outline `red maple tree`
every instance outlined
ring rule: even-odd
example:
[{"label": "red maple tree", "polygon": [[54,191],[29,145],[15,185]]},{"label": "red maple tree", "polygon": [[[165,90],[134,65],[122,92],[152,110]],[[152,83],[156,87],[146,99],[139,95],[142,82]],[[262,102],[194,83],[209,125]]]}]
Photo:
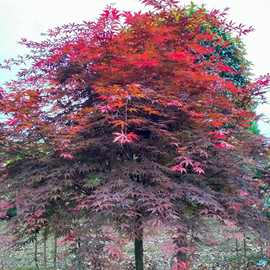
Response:
[{"label": "red maple tree", "polygon": [[[5,190],[17,205],[18,215],[25,222],[27,233],[37,232],[49,223],[52,216],[57,215],[59,209],[79,218],[83,215],[93,221],[98,215],[114,222],[120,230],[127,231],[135,240],[136,269],[142,269],[142,246],[144,226],[158,219],[178,231],[175,241],[179,248],[174,269],[188,268],[185,255],[185,232],[202,215],[214,215],[223,220],[235,219],[241,226],[248,216],[249,226],[257,226],[260,215],[258,211],[260,202],[255,183],[243,167],[254,161],[255,153],[263,153],[263,141],[250,133],[247,128],[255,118],[252,107],[269,83],[269,75],[251,83],[248,76],[249,68],[246,64],[239,36],[253,30],[242,25],[236,26],[226,21],[226,14],[216,10],[209,12],[203,8],[190,9],[178,7],[175,0],[146,0],[142,2],[155,9],[144,13],[121,12],[113,7],[107,7],[96,22],[87,22],[80,24],[70,24],[50,30],[45,41],[34,42],[23,39],[21,43],[30,49],[30,54],[17,60],[7,60],[5,64],[21,64],[28,60],[27,68],[21,69],[16,80],[9,82],[1,91],[0,109],[6,118],[1,124],[3,178],[8,184]],[[251,143],[257,140],[256,151]],[[243,194],[250,194],[248,201]],[[27,192],[28,200],[23,197]]]}]

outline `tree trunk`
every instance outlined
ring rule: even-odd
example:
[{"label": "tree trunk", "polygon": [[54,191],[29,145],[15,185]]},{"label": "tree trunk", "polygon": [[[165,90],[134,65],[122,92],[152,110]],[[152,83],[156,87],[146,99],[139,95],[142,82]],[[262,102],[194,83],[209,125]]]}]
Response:
[{"label": "tree trunk", "polygon": [[237,259],[238,269],[240,270],[241,268],[241,260],[239,252],[239,246],[238,241],[236,238],[235,241],[236,253]]},{"label": "tree trunk", "polygon": [[44,268],[47,269],[47,229],[45,229],[43,233],[43,256]]},{"label": "tree trunk", "polygon": [[34,244],[34,258],[36,269],[39,269],[38,258],[38,246],[37,233],[35,233]]},{"label": "tree trunk", "polygon": [[261,237],[262,236],[259,236],[260,248],[260,253],[262,258],[264,256],[264,252],[263,241]]},{"label": "tree trunk", "polygon": [[56,270],[57,270],[57,236],[55,231],[54,236],[54,250],[53,265],[53,269]]},{"label": "tree trunk", "polygon": [[180,250],[189,246],[188,244],[187,235],[188,231],[185,229],[181,227],[179,228],[177,228],[177,234],[173,239],[173,241],[175,245],[179,250],[176,253],[172,260],[171,267],[177,269],[181,267],[182,268],[184,268],[188,266],[188,257],[186,252]]},{"label": "tree trunk", "polygon": [[83,257],[82,259],[81,252],[81,241],[79,237],[76,241],[76,258],[77,270],[84,270]]},{"label": "tree trunk", "polygon": [[243,237],[244,235],[243,241],[244,255],[244,259],[245,269],[247,269],[247,265],[248,261],[247,256],[247,244],[246,239],[246,235],[244,232]]},{"label": "tree trunk", "polygon": [[135,262],[136,270],[142,270],[144,269],[143,258],[143,234],[136,236],[134,243],[135,255]]}]

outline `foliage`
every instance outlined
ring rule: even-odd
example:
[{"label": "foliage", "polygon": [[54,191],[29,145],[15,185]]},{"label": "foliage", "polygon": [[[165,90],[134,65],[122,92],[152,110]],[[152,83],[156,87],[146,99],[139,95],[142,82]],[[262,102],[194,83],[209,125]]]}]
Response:
[{"label": "foliage", "polygon": [[[28,63],[26,68],[21,69],[16,80],[10,82],[1,90],[0,111],[7,116],[1,124],[1,172],[2,194],[17,210],[12,229],[20,239],[27,237],[31,240],[39,232],[46,228],[58,237],[73,234],[76,246],[81,240],[80,226],[99,226],[111,224],[128,237],[135,238],[141,237],[146,228],[162,223],[177,231],[173,238],[176,249],[176,260],[173,269],[188,267],[185,254],[190,252],[186,239],[187,231],[199,229],[202,216],[216,216],[226,224],[235,223],[243,227],[251,227],[263,233],[267,230],[266,221],[260,212],[261,204],[259,188],[263,180],[255,178],[250,166],[256,167],[256,159],[265,155],[265,146],[262,138],[253,134],[247,129],[256,117],[251,109],[260,97],[264,87],[269,84],[269,76],[261,77],[256,83],[249,80],[249,67],[239,36],[253,30],[242,25],[237,26],[226,20],[226,13],[215,10],[209,12],[203,7],[178,7],[175,0],[144,0],[145,4],[155,9],[145,13],[121,12],[112,7],[107,7],[96,22],[86,22],[79,24],[70,24],[50,30],[45,40],[38,42],[22,39],[21,43],[30,49],[29,55],[15,60],[6,60],[5,65]],[[101,264],[95,269],[103,269]]]}]

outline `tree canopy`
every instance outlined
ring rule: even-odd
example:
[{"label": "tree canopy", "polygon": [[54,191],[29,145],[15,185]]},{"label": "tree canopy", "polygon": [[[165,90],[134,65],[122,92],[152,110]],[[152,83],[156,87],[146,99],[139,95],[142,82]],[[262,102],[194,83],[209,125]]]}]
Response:
[{"label": "tree canopy", "polygon": [[201,216],[215,216],[226,224],[236,223],[241,226],[250,226],[262,231],[266,230],[260,210],[261,204],[259,188],[262,181],[254,180],[254,172],[249,168],[258,166],[257,160],[266,154],[263,138],[253,134],[248,129],[256,117],[253,111],[254,104],[262,97],[264,87],[269,84],[269,76],[260,77],[256,82],[251,80],[249,63],[246,59],[241,36],[253,30],[241,24],[237,26],[226,19],[226,11],[209,10],[193,5],[185,7],[178,6],[175,0],[143,0],[150,10],[145,12],[122,12],[110,6],[105,9],[97,21],[65,25],[48,31],[47,38],[39,43],[22,39],[21,43],[29,49],[29,54],[21,58],[8,60],[3,65],[25,65],[18,73],[17,79],[8,83],[1,89],[0,110],[6,117],[1,123],[2,195],[17,207],[17,229],[23,234],[33,234],[47,226],[53,219],[62,220],[62,227],[57,228],[63,235],[75,229],[68,218],[87,219],[86,223],[112,222],[118,229],[137,239],[142,240],[144,227],[160,222],[175,229],[178,260],[174,266],[180,269],[188,268],[185,259],[185,234],[190,227],[199,227]]}]

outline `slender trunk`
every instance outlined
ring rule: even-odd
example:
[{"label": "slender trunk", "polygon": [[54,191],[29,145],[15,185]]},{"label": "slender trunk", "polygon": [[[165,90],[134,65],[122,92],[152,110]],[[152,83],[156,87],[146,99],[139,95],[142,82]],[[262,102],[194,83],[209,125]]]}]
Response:
[{"label": "slender trunk", "polygon": [[246,234],[244,233],[243,243],[244,253],[245,267],[247,270],[247,262],[248,264],[247,259],[247,247],[246,238]]},{"label": "slender trunk", "polygon": [[143,236],[141,233],[141,235],[136,237],[134,242],[135,256],[135,262],[136,270],[142,270],[144,269],[143,258]]},{"label": "slender trunk", "polygon": [[47,229],[45,229],[43,235],[43,256],[44,268],[47,269]]},{"label": "slender trunk", "polygon": [[263,242],[261,236],[259,238],[260,245],[260,249],[261,257],[264,255],[264,251]]},{"label": "slender trunk", "polygon": [[54,236],[54,249],[53,264],[53,269],[56,270],[57,270],[57,236],[55,231]]},{"label": "slender trunk", "polygon": [[144,269],[143,256],[144,256],[143,251],[143,230],[142,221],[140,217],[140,215],[138,215],[136,222],[136,227],[134,244],[135,262],[135,269],[138,270],[142,270]]},{"label": "slender trunk", "polygon": [[174,237],[173,241],[175,245],[179,250],[176,253],[174,258],[173,259],[172,265],[175,265],[182,264],[188,265],[188,256],[186,252],[180,250],[183,248],[185,248],[189,246],[188,244],[187,235],[188,232],[187,231],[182,229],[183,228],[179,228],[178,230],[177,228],[177,236]]},{"label": "slender trunk", "polygon": [[241,260],[239,254],[239,249],[238,240],[237,239],[235,240],[236,254],[237,258],[238,268],[240,270],[241,266]]},{"label": "slender trunk", "polygon": [[77,242],[76,249],[76,254],[77,268],[78,270],[82,270],[84,269],[81,253],[81,241],[79,237],[76,242]]},{"label": "slender trunk", "polygon": [[35,232],[34,245],[34,260],[36,268],[37,269],[39,269],[38,258],[38,246],[37,235]]}]

